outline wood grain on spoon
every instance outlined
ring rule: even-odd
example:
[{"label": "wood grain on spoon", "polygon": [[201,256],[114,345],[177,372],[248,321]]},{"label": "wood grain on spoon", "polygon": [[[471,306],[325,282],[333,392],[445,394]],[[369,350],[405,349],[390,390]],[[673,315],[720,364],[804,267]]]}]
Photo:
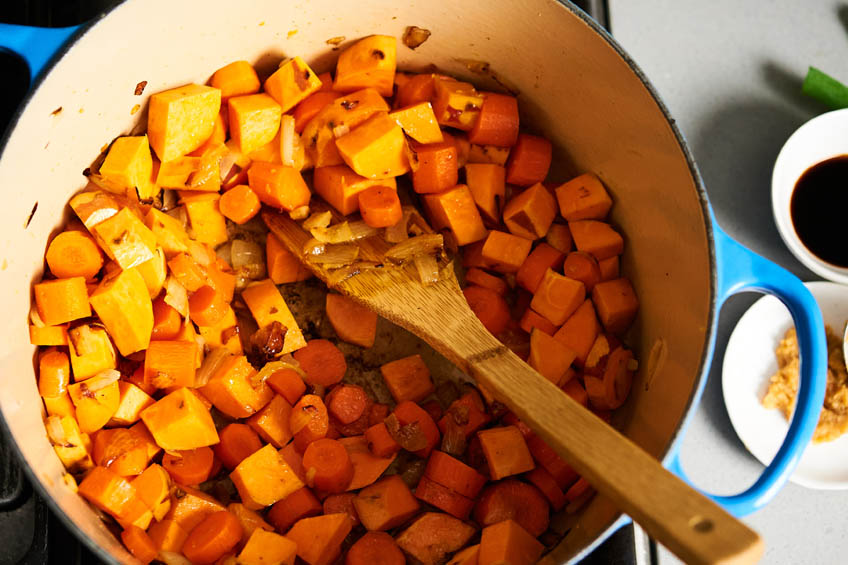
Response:
[{"label": "wood grain on spoon", "polygon": [[[329,286],[374,310],[379,315],[417,335],[483,386],[527,424],[599,491],[635,520],[652,536],[687,563],[755,563],[763,553],[763,542],[756,533],[668,471],[655,459],[580,405],[531,368],[487,331],[469,308],[450,264],[442,269],[438,283],[427,286],[420,284],[415,268],[409,267],[371,268]],[[286,215],[265,208],[261,216],[271,231],[298,257],[303,257],[304,246],[312,237]],[[392,246],[379,236],[360,240],[360,260],[382,263],[383,253]],[[329,271],[307,261],[306,266],[325,282],[332,280]]]}]

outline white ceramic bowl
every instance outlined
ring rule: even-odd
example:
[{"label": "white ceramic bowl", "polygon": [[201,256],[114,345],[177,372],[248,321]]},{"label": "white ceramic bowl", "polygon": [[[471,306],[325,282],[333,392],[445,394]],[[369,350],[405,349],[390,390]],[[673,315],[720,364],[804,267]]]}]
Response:
[{"label": "white ceramic bowl", "polygon": [[798,260],[815,273],[824,278],[848,285],[848,268],[839,267],[824,261],[813,254],[800,240],[791,221],[790,210],[791,197],[796,183],[806,170],[818,163],[837,156],[848,155],[848,109],[841,109],[823,114],[807,122],[792,134],[782,148],[775,162],[772,178],[772,201],[773,213],[778,230],[783,240]]}]

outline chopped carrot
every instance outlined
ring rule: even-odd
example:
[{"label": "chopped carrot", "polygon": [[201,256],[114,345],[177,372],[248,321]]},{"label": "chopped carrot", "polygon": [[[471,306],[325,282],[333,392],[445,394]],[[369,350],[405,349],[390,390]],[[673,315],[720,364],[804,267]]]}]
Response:
[{"label": "chopped carrot", "polygon": [[471,193],[466,185],[460,184],[436,194],[425,194],[422,199],[434,228],[438,230],[450,229],[458,245],[466,245],[484,239],[488,234]]},{"label": "chopped carrot", "polygon": [[469,499],[475,498],[486,482],[486,478],[472,468],[453,457],[440,451],[433,451],[428,461],[424,472],[424,476],[437,483]]},{"label": "chopped carrot", "polygon": [[52,239],[48,247],[45,257],[50,271],[58,278],[82,277],[88,280],[93,279],[99,272],[103,265],[103,256],[99,247],[92,237],[83,231],[71,230],[62,232]]},{"label": "chopped carrot", "polygon": [[358,194],[360,212],[365,223],[374,228],[382,228],[391,226],[400,221],[403,215],[400,200],[395,189],[382,186],[371,186]]},{"label": "chopped carrot", "polygon": [[607,215],[612,205],[612,200],[597,176],[589,173],[581,175],[557,187],[556,194],[562,216],[569,222],[579,220],[603,220]]},{"label": "chopped carrot", "polygon": [[505,195],[505,168],[499,165],[488,163],[467,163],[465,167],[466,183],[477,205],[486,221],[495,224],[500,223],[501,209]]},{"label": "chopped carrot", "polygon": [[261,203],[258,197],[249,186],[241,184],[231,188],[221,196],[218,204],[221,213],[227,218],[238,224],[244,224],[258,214],[261,207]]},{"label": "chopped carrot", "polygon": [[468,392],[452,403],[446,411],[444,416],[439,422],[439,427],[442,433],[446,433],[449,420],[460,427],[466,437],[471,436],[490,421],[491,417],[486,411],[479,396],[476,392]]},{"label": "chopped carrot", "polygon": [[312,274],[297,257],[288,250],[273,233],[268,233],[266,243],[266,259],[268,275],[271,280],[276,284],[282,284],[300,281],[309,279]]},{"label": "chopped carrot", "polygon": [[63,324],[81,318],[91,316],[91,309],[89,303],[89,297],[84,277],[73,277],[46,281],[32,285],[38,313],[41,319],[46,325],[53,326]]},{"label": "chopped carrot", "polygon": [[41,327],[30,324],[29,329],[30,341],[31,345],[40,346],[63,346],[68,345],[67,325],[47,326]]},{"label": "chopped carrot", "polygon": [[248,425],[265,441],[280,449],[287,444],[293,435],[290,428],[290,419],[292,407],[285,398],[277,393],[267,405],[247,420]]},{"label": "chopped carrot", "polygon": [[370,179],[360,175],[346,165],[322,166],[315,169],[313,177],[313,185],[315,192],[340,213],[346,216],[355,212],[359,209],[359,193],[373,186],[381,186],[396,189],[397,185],[395,178]]},{"label": "chopped carrot", "polygon": [[363,388],[356,385],[342,385],[334,388],[325,400],[330,415],[343,424],[349,424],[361,418],[368,407],[368,398],[367,394]]},{"label": "chopped carrot", "polygon": [[564,382],[565,374],[575,359],[576,353],[547,333],[537,328],[531,333],[530,344],[530,356],[527,363],[552,383],[558,385]]},{"label": "chopped carrot", "polygon": [[527,134],[519,134],[517,141],[510,153],[506,169],[506,183],[522,186],[530,186],[536,183],[544,181],[550,167],[552,156],[552,145],[550,141],[544,138]]},{"label": "chopped carrot", "polygon": [[349,549],[345,558],[345,565],[405,565],[406,560],[402,552],[390,535],[384,532],[376,531],[371,531],[359,538]]},{"label": "chopped carrot", "polygon": [[124,478],[102,466],[96,466],[90,471],[79,485],[79,493],[96,507],[118,518],[125,517],[132,501],[136,499],[136,493],[134,487]]},{"label": "chopped carrot", "polygon": [[543,544],[513,520],[508,520],[487,526],[482,532],[478,560],[479,565],[507,564],[512,565],[533,565],[541,556],[545,548]]},{"label": "chopped carrot", "polygon": [[149,563],[157,557],[158,552],[151,538],[145,531],[135,525],[130,525],[121,532],[121,539],[127,549],[140,561],[145,564]]},{"label": "chopped carrot", "polygon": [[294,445],[301,453],[305,450],[309,443],[327,436],[329,428],[329,417],[325,404],[319,396],[308,394],[300,398],[292,409],[290,420],[290,428],[294,436]]},{"label": "chopped carrot", "polygon": [[599,325],[591,299],[586,299],[563,324],[553,337],[576,353],[575,363],[578,367],[582,367],[586,360],[589,352],[600,330]]},{"label": "chopped carrot", "polygon": [[173,519],[164,519],[154,523],[149,528],[147,532],[154,544],[155,548],[159,551],[180,552],[189,533]]},{"label": "chopped carrot", "polygon": [[435,80],[435,75],[431,74],[413,74],[406,82],[398,85],[397,92],[395,99],[396,106],[399,108],[410,106],[422,102],[430,102],[434,94]]},{"label": "chopped carrot", "polygon": [[542,466],[537,466],[524,477],[540,490],[544,494],[554,511],[559,511],[565,506],[566,502],[564,493],[550,473]]},{"label": "chopped carrot", "polygon": [[494,291],[503,297],[508,292],[509,288],[506,282],[499,277],[490,274],[479,268],[471,268],[465,273],[465,278],[469,283],[487,288]]},{"label": "chopped carrot", "polygon": [[352,491],[374,483],[392,463],[395,458],[395,453],[384,457],[376,455],[369,451],[367,439],[363,436],[342,438],[338,440],[347,451],[354,469],[354,473],[347,490]]},{"label": "chopped carrot", "polygon": [[509,479],[490,485],[484,490],[479,498],[474,510],[474,520],[483,527],[512,519],[533,536],[540,536],[549,526],[549,506],[546,498],[536,487],[515,479]]},{"label": "chopped carrot", "polygon": [[538,244],[530,253],[521,265],[516,274],[516,283],[520,286],[532,293],[535,293],[543,279],[548,269],[557,270],[563,265],[565,255],[553,246],[543,242]]},{"label": "chopped carrot", "polygon": [[353,476],[353,466],[347,451],[341,443],[334,439],[322,438],[310,443],[305,450],[303,458],[303,465],[306,472],[308,484],[322,491],[336,493],[345,491],[350,483]]},{"label": "chopped carrot", "polygon": [[330,90],[321,90],[312,94],[298,104],[295,108],[293,114],[295,121],[295,130],[298,134],[302,133],[309,121],[314,117],[329,104],[333,102],[340,94]]},{"label": "chopped carrot", "polygon": [[65,352],[55,348],[51,348],[41,353],[39,357],[39,371],[38,382],[39,394],[44,397],[57,397],[68,391],[67,388],[70,383],[70,377],[71,373],[69,357]]},{"label": "chopped carrot", "polygon": [[[572,467],[564,460],[546,443],[540,438],[534,434],[526,438],[527,443],[532,455],[538,466],[545,469],[552,477],[561,490],[565,491],[573,482],[577,480],[578,476]],[[579,384],[576,378],[572,382]]]},{"label": "chopped carrot", "polygon": [[561,325],[573,314],[585,299],[585,288],[583,283],[555,273],[552,269],[548,269],[534,295],[530,305],[532,309],[546,318],[555,325]]},{"label": "chopped carrot", "polygon": [[204,270],[197,261],[190,255],[186,253],[180,253],[169,259],[168,264],[169,270],[176,280],[189,292],[193,292],[197,290],[208,283]]},{"label": "chopped carrot", "polygon": [[160,388],[179,387],[193,387],[195,382],[197,343],[178,340],[158,340],[151,341],[145,355],[144,368],[145,382]]},{"label": "chopped carrot", "polygon": [[586,479],[582,477],[574,483],[568,490],[565,494],[566,499],[570,502],[574,501],[582,495],[587,492],[592,488],[590,484]]},{"label": "chopped carrot", "polygon": [[240,503],[231,503],[227,506],[227,510],[235,516],[241,525],[243,533],[241,543],[247,543],[252,534],[257,530],[273,531],[274,527],[267,523],[260,514],[255,511],[248,508]]},{"label": "chopped carrot", "polygon": [[421,194],[437,193],[442,192],[456,185],[458,180],[458,159],[456,147],[452,143],[445,141],[440,143],[422,144],[414,142],[410,144],[410,149],[417,158],[417,168],[413,168],[412,175],[414,192]]},{"label": "chopped carrot", "polygon": [[430,479],[425,475],[420,480],[416,488],[415,493],[415,497],[453,516],[462,520],[467,519],[474,505],[474,501]]},{"label": "chopped carrot", "polygon": [[247,425],[240,423],[230,423],[219,432],[220,442],[213,449],[218,458],[223,462],[224,466],[231,470],[235,469],[241,461],[262,447],[258,434]]},{"label": "chopped carrot", "polygon": [[400,450],[400,446],[389,433],[385,423],[380,422],[368,428],[364,434],[367,441],[369,450],[377,457],[385,457],[390,456]]},{"label": "chopped carrot", "polygon": [[488,288],[472,285],[464,289],[463,293],[471,309],[490,333],[496,335],[505,330],[510,318],[509,306],[501,295]]},{"label": "chopped carrot", "polygon": [[342,295],[332,293],[328,293],[326,297],[325,309],[330,322],[340,339],[366,348],[372,347],[376,337],[377,315],[371,310]]},{"label": "chopped carrot", "polygon": [[210,514],[190,532],[182,548],[182,553],[191,561],[197,563],[212,563],[234,548],[241,539],[242,535],[242,527],[236,517],[231,513],[225,510]]},{"label": "chopped carrot", "polygon": [[613,410],[619,408],[624,402],[629,394],[632,383],[633,372],[628,366],[633,357],[631,351],[619,346],[609,356],[601,378],[597,378],[588,374],[584,376],[584,383],[589,400],[593,408],[601,410]]},{"label": "chopped carrot", "polygon": [[154,319],[154,323],[151,338],[153,340],[171,340],[176,338],[179,334],[182,324],[182,318],[178,312],[164,301],[164,295],[153,301],[152,306]]},{"label": "chopped carrot", "polygon": [[332,386],[342,380],[347,370],[347,364],[342,353],[332,342],[322,339],[314,339],[307,342],[306,346],[294,352],[294,357],[298,362],[306,375],[306,381],[311,384],[319,384],[325,386]]},{"label": "chopped carrot", "polygon": [[214,454],[212,449],[208,447],[201,447],[196,449],[183,451],[166,453],[162,460],[162,466],[169,474],[176,483],[189,486],[198,485],[210,478],[213,466]]},{"label": "chopped carrot", "polygon": [[339,513],[300,519],[288,532],[286,537],[297,544],[297,556],[310,565],[330,565],[340,554],[342,543],[352,528],[351,522],[346,513]]},{"label": "chopped carrot", "polygon": [[519,116],[517,99],[513,96],[488,92],[485,96],[479,115],[473,127],[469,133],[469,141],[475,144],[505,147],[513,146],[517,142],[519,129]]},{"label": "chopped carrot", "polygon": [[568,254],[565,259],[563,266],[564,275],[569,278],[583,282],[587,293],[591,293],[593,288],[602,279],[598,262],[591,254],[581,251],[576,251]]},{"label": "chopped carrot", "polygon": [[546,236],[546,242],[553,247],[565,255],[570,252],[573,246],[573,241],[571,233],[567,225],[554,223],[550,227]]},{"label": "chopped carrot", "polygon": [[476,531],[474,527],[458,519],[444,513],[425,513],[396,537],[397,544],[407,553],[425,565],[436,565],[443,562],[448,554],[458,551],[469,541]]},{"label": "chopped carrot", "polygon": [[630,325],[635,317],[638,310],[638,299],[628,278],[617,278],[597,284],[592,293],[592,297],[599,319],[608,333],[623,333]]},{"label": "chopped carrot", "polygon": [[478,435],[484,453],[488,462],[491,478],[495,480],[532,470],[534,463],[523,436],[515,426],[505,426],[479,431]]},{"label": "chopped carrot", "polygon": [[279,533],[284,534],[295,523],[303,518],[317,515],[321,513],[323,509],[322,504],[308,487],[304,487],[293,492],[283,499],[277,502],[271,507],[266,516],[267,519]]},{"label": "chopped carrot", "polygon": [[333,494],[324,499],[323,504],[323,514],[346,513],[350,519],[354,527],[360,524],[356,510],[353,504],[353,500],[357,495],[351,492],[343,493]]},{"label": "chopped carrot", "polygon": [[525,311],[520,320],[519,323],[520,328],[530,335],[535,327],[551,336],[554,335],[558,328],[544,317],[540,315],[528,307]]},{"label": "chopped carrot", "polygon": [[599,261],[622,253],[624,245],[622,236],[607,223],[594,220],[569,221],[569,226],[576,248],[591,254]]},{"label": "chopped carrot", "polygon": [[580,384],[579,380],[572,378],[565,383],[561,387],[564,392],[570,396],[577,402],[585,407],[588,407],[588,395],[584,387]]},{"label": "chopped carrot", "polygon": [[204,285],[192,294],[189,300],[190,319],[199,326],[213,326],[222,320],[229,310],[229,305],[226,297],[223,292],[208,285]]},{"label": "chopped carrot", "polygon": [[606,281],[611,280],[619,277],[619,256],[614,256],[598,261],[598,263],[600,274],[600,281]]},{"label": "chopped carrot", "polygon": [[364,527],[370,531],[379,530],[388,530],[403,524],[418,512],[419,505],[409,488],[403,481],[399,475],[392,475],[360,490],[353,502],[358,515]]},{"label": "chopped carrot", "polygon": [[308,204],[312,193],[297,169],[277,164],[261,162],[253,162],[248,170],[248,180],[250,188],[255,192],[261,202],[278,209],[290,211]]},{"label": "chopped carrot", "polygon": [[435,391],[429,369],[419,354],[410,356],[383,364],[380,368],[385,383],[396,402],[410,401],[419,402]]},{"label": "chopped carrot", "polygon": [[92,456],[95,464],[105,467],[118,475],[126,477],[138,475],[147,467],[150,457],[146,447],[140,439],[131,429],[125,428],[100,429],[93,437]]},{"label": "chopped carrot", "polygon": [[493,229],[488,235],[481,249],[482,258],[485,262],[485,266],[499,272],[506,273],[513,273],[517,272],[526,259],[532,247],[532,242],[524,238]]},{"label": "chopped carrot", "polygon": [[556,203],[554,198],[542,183],[537,183],[511,198],[506,204],[503,213],[503,221],[511,233],[529,239],[534,240],[545,236],[553,222],[556,212]]},{"label": "chopped carrot", "polygon": [[371,405],[368,421],[369,425],[374,425],[377,423],[383,422],[389,414],[391,410],[389,406],[385,404],[379,403],[375,403]]},{"label": "chopped carrot", "polygon": [[266,381],[272,390],[286,399],[291,404],[295,404],[300,398],[306,390],[306,385],[298,372],[293,369],[287,368],[281,368],[270,375]]}]

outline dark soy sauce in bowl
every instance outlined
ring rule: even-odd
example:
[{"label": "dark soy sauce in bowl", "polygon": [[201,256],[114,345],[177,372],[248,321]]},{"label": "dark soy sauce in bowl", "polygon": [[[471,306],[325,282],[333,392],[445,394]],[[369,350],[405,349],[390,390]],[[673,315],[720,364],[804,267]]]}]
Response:
[{"label": "dark soy sauce in bowl", "polygon": [[792,194],[790,206],[790,216],[797,235],[805,247],[820,259],[835,266],[848,268],[848,239],[845,228],[848,224],[848,155],[842,155],[819,163],[806,170],[797,181]]}]

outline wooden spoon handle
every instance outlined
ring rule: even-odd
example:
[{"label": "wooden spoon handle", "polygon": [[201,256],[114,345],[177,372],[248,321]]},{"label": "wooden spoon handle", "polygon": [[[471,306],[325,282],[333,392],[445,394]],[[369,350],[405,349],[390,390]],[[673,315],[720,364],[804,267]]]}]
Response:
[{"label": "wooden spoon handle", "polygon": [[756,533],[664,468],[658,461],[561,391],[479,327],[475,335],[478,347],[489,344],[465,358],[468,372],[499,400],[503,402],[598,490],[637,522],[653,537],[687,563],[697,564],[718,563],[755,563],[763,553],[763,542]]}]

